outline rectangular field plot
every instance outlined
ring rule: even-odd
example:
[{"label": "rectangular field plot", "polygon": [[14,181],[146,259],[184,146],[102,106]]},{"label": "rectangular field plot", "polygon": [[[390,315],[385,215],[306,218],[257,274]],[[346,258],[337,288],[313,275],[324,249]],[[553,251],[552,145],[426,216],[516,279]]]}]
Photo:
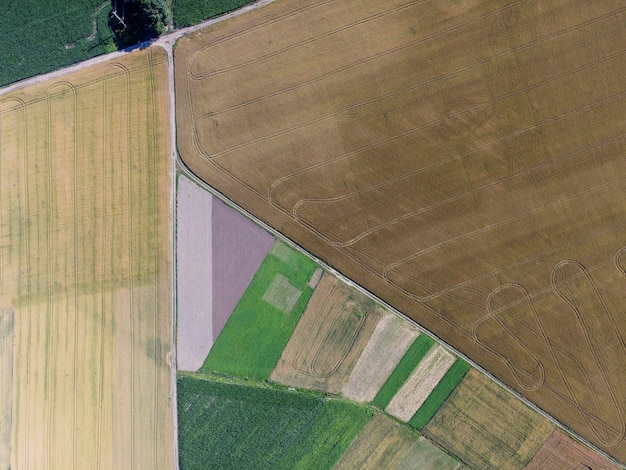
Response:
[{"label": "rectangular field plot", "polygon": [[440,345],[435,345],[420,362],[411,375],[395,395],[385,410],[390,414],[403,421],[407,422],[423,404],[433,390],[448,371],[455,361],[454,356],[443,349]]},{"label": "rectangular field plot", "polygon": [[296,327],[271,376],[274,381],[298,387],[319,390],[331,393],[339,393],[346,383],[358,359],[382,316],[382,310],[370,299],[333,276],[325,274],[320,281],[300,321]]},{"label": "rectangular field plot", "polygon": [[555,430],[533,458],[524,468],[526,470],[552,470],[575,469],[612,470],[621,470],[623,467],[617,465],[568,436],[560,430]]},{"label": "rectangular field plot", "polygon": [[11,434],[12,412],[13,374],[13,341],[14,321],[13,312],[9,310],[0,310],[0,469],[11,469]]},{"label": "rectangular field plot", "polygon": [[424,435],[451,452],[473,468],[501,470],[522,468],[535,454],[553,430],[551,423],[530,408],[513,395],[476,370],[470,370],[459,386],[426,426],[423,430]]},{"label": "rectangular field plot", "polygon": [[622,0],[478,1],[437,2],[404,0],[280,0],[180,39],[175,52],[178,142],[182,158],[195,173],[224,194],[469,357],[568,426],[615,457],[626,462],[626,314],[626,248],[626,199],[624,167],[626,91],[622,79],[626,70],[626,6]]},{"label": "rectangular field plot", "polygon": [[462,467],[460,463],[424,438],[411,431],[382,414],[373,417],[366,425],[335,467],[334,470],[351,470],[355,469],[374,470],[380,469],[395,470],[455,470]]},{"label": "rectangular field plot", "polygon": [[371,417],[370,411],[353,404],[292,392],[212,382],[198,376],[181,375],[178,380],[179,446],[180,467],[186,469],[230,468],[305,469],[330,469],[350,445],[354,439]]},{"label": "rectangular field plot", "polygon": [[[314,291],[308,285],[317,268],[316,264],[308,258],[279,241],[276,241],[243,295],[214,344],[201,370],[210,373],[214,371],[263,379],[268,379]],[[288,287],[282,290],[276,287],[276,282]]]},{"label": "rectangular field plot", "polygon": [[161,48],[149,48],[54,80],[34,85],[0,97],[0,304],[14,310],[12,430],[11,468],[32,469],[132,468],[137,469],[170,467],[174,459],[173,410],[171,404],[171,318],[170,174],[166,54]]},{"label": "rectangular field plot", "polygon": [[396,316],[385,312],[376,327],[359,358],[349,378],[342,391],[345,396],[357,402],[371,402],[395,368],[419,333],[416,329]]},{"label": "rectangular field plot", "polygon": [[420,431],[428,422],[456,387],[471,367],[464,361],[458,358],[435,387],[409,421],[409,424]]},{"label": "rectangular field plot", "polygon": [[433,346],[435,343],[433,339],[422,333],[416,338],[384,384],[377,393],[373,401],[374,405],[384,408],[390,403],[393,397],[404,384],[411,374],[417,365]]}]

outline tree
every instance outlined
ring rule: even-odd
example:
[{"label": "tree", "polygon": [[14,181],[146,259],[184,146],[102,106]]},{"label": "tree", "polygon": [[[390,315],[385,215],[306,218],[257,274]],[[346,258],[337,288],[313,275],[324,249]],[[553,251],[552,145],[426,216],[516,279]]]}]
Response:
[{"label": "tree", "polygon": [[115,35],[116,42],[119,48],[123,48],[131,46],[157,37],[164,32],[165,32],[172,22],[171,12],[167,0],[112,0],[113,6],[113,11],[109,19],[109,24]]}]

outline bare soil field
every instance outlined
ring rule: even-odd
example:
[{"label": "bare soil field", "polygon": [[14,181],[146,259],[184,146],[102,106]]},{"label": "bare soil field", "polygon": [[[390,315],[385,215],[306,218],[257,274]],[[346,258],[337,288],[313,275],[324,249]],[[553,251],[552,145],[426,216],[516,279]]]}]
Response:
[{"label": "bare soil field", "polygon": [[421,361],[403,386],[399,390],[386,408],[387,412],[392,415],[405,422],[409,421],[426,400],[430,394],[453,364],[456,358],[437,344],[431,349]]},{"label": "bare soil field", "polygon": [[336,470],[369,469],[408,470],[412,469],[419,470],[427,469],[432,470],[453,470],[461,468],[461,464],[434,445],[416,433],[412,432],[383,414],[378,414],[369,421],[334,468]]},{"label": "bare soil field", "polygon": [[396,316],[388,312],[384,312],[382,316],[351,373],[342,393],[351,400],[364,403],[373,401],[376,395],[393,371],[419,333],[416,329]]},{"label": "bare soil field", "polygon": [[542,447],[524,469],[529,470],[580,470],[584,469],[603,470],[618,470],[621,468],[587,447],[572,439],[560,430],[555,430]]},{"label": "bare soil field", "polygon": [[626,340],[626,299],[622,294],[626,279],[624,162],[626,93],[622,79],[626,64],[626,7],[622,1],[556,0],[434,2],[430,0],[371,2],[364,0],[282,0],[181,39],[175,51],[179,148],[183,159],[203,180],[446,340],[605,451],[626,462]]},{"label": "bare soil field", "polygon": [[475,369],[471,369],[457,388],[422,431],[426,436],[461,459],[472,468],[505,470],[522,468],[535,454],[553,430],[553,425],[546,419],[531,409],[520,400]]},{"label": "bare soil field", "polygon": [[162,48],[148,48],[102,64],[0,96],[0,305],[14,311],[14,339],[11,468],[29,469],[164,468],[174,465],[170,355],[171,347],[170,143],[168,126],[167,57]]},{"label": "bare soil field", "polygon": [[272,380],[297,387],[314,389],[332,393],[339,393],[346,384],[355,365],[382,316],[382,310],[362,294],[348,286],[336,277],[326,274],[323,275],[275,368],[271,375]]},{"label": "bare soil field", "polygon": [[177,255],[177,366],[179,370],[196,371],[202,366],[211,348],[271,247],[275,239],[270,234],[227,206],[188,178],[182,175],[178,177],[177,192],[176,250]]}]

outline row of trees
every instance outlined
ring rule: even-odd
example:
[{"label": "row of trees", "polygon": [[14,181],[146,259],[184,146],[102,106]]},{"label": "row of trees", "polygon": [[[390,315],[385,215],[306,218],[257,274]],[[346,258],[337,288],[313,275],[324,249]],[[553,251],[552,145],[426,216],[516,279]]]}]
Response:
[{"label": "row of trees", "polygon": [[157,37],[167,30],[172,24],[172,18],[170,6],[168,0],[112,0],[113,10],[109,19],[109,25],[114,33],[118,47],[123,48],[131,46]]}]

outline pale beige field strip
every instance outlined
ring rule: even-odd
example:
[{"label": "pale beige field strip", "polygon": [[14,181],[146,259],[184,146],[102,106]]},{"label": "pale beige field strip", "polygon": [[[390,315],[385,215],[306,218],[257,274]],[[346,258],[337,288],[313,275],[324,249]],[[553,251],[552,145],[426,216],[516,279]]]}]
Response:
[{"label": "pale beige field strip", "polygon": [[12,376],[13,360],[13,312],[9,310],[0,311],[0,469],[7,469],[11,468],[11,428],[12,398],[13,380]]},{"label": "pale beige field strip", "polygon": [[426,355],[418,365],[406,382],[395,395],[385,410],[390,414],[405,422],[411,419],[414,414],[421,406],[428,397],[432,391],[455,361],[454,357],[439,345],[435,345]]},{"label": "pale beige field strip", "polygon": [[414,340],[419,334],[418,330],[412,327],[406,322],[386,311],[376,327],[369,341],[365,347],[342,392],[346,397],[358,402],[371,402],[375,397],[377,393],[391,374]]},{"label": "pale beige field strip", "polygon": [[171,347],[170,177],[166,54],[161,48],[149,48],[46,82],[4,95],[0,101],[0,304],[15,311],[11,469],[170,469],[174,463],[170,367],[167,360]]}]

